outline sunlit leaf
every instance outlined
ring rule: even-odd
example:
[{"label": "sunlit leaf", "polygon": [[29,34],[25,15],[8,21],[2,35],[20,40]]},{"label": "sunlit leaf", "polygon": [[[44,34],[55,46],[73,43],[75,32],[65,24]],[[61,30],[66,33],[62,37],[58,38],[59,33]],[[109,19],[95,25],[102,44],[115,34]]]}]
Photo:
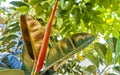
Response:
[{"label": "sunlit leaf", "polygon": [[34,6],[36,3],[40,2],[40,0],[30,0],[28,1],[30,5]]},{"label": "sunlit leaf", "polygon": [[57,18],[57,25],[60,26],[63,24],[63,19],[61,18]]},{"label": "sunlit leaf", "polygon": [[116,30],[112,30],[112,33],[115,38],[118,38],[119,36],[119,32]]},{"label": "sunlit leaf", "polygon": [[[43,13],[44,8],[41,4],[37,4],[36,3],[35,8],[36,15],[41,15],[39,14]],[[40,10],[39,11],[39,9],[40,9]]]},{"label": "sunlit leaf", "polygon": [[98,24],[95,24],[94,26],[97,32],[99,32],[103,34],[104,32],[104,27],[103,29],[102,25]]},{"label": "sunlit leaf", "polygon": [[111,52],[110,48],[108,48],[105,56],[107,65],[110,65],[112,62],[112,50]]},{"label": "sunlit leaf", "polygon": [[22,6],[18,8],[17,7],[17,11],[23,13],[24,12],[28,12],[29,8],[26,6]]}]

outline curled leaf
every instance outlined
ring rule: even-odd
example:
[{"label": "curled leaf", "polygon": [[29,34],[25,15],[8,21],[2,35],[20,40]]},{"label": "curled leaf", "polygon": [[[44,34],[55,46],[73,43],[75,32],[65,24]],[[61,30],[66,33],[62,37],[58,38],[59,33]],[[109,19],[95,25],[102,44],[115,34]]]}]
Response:
[{"label": "curled leaf", "polygon": [[39,22],[32,17],[27,15],[21,15],[20,20],[21,26],[22,36],[25,43],[26,48],[29,54],[32,59],[36,58],[37,60],[38,55],[42,42],[42,41],[44,34],[44,30]]}]

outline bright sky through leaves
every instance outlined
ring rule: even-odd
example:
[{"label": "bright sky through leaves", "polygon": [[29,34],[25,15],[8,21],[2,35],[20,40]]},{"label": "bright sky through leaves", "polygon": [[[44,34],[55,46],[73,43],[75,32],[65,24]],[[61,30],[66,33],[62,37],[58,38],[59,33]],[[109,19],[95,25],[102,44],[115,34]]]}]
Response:
[{"label": "bright sky through leaves", "polygon": [[9,7],[11,5],[9,3],[12,1],[21,1],[19,0],[6,0],[6,2],[4,2],[0,5],[3,7],[6,6],[4,7]]}]

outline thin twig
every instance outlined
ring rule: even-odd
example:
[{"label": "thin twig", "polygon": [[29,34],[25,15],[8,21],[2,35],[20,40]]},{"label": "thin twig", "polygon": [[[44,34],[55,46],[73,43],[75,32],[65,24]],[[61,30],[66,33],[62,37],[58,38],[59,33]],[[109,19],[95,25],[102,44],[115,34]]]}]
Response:
[{"label": "thin twig", "polygon": [[20,41],[22,38],[22,37],[21,35],[18,41],[17,45],[14,51],[16,52],[19,46]]},{"label": "thin twig", "polygon": [[3,21],[3,24],[7,24],[9,22],[7,21],[11,21],[9,20],[14,17],[17,13],[18,12],[14,12],[4,23]]},{"label": "thin twig", "polygon": [[108,67],[105,67],[100,73],[99,75],[103,75],[102,74],[106,69]]},{"label": "thin twig", "polygon": [[56,71],[67,62],[66,61],[65,59],[64,61],[60,63],[57,65],[58,64],[54,65],[54,70]]},{"label": "thin twig", "polygon": [[107,66],[102,70],[102,73],[101,71],[99,75],[102,75],[103,73],[111,68],[111,65]]}]

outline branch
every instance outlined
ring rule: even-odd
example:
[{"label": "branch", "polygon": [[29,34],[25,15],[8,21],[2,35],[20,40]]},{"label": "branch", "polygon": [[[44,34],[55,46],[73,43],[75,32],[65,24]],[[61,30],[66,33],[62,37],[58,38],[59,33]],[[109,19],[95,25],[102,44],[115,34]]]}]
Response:
[{"label": "branch", "polygon": [[22,37],[21,35],[18,41],[17,45],[14,51],[16,52],[18,48],[20,41]]},{"label": "branch", "polygon": [[2,23],[4,24],[9,23],[7,22],[11,20],[10,19],[14,17],[17,13],[18,12],[14,12],[5,22]]}]

